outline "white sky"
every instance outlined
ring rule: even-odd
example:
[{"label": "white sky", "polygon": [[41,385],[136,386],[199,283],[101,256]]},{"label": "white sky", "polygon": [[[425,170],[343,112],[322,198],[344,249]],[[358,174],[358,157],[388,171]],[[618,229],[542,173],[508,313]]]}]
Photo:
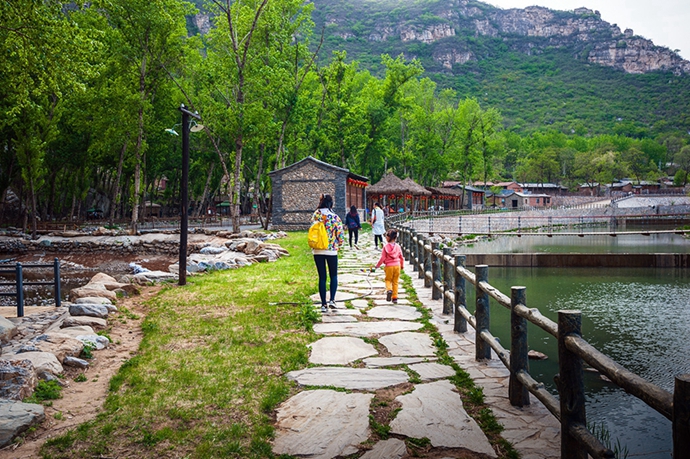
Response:
[{"label": "white sky", "polygon": [[546,7],[550,9],[571,11],[580,7],[584,7],[599,11],[603,20],[611,24],[617,24],[621,32],[628,28],[633,29],[635,34],[651,40],[657,45],[668,47],[672,50],[679,50],[682,57],[690,60],[690,2],[686,0],[550,0],[484,0],[485,2],[504,9],[513,8],[522,8],[535,5]]}]

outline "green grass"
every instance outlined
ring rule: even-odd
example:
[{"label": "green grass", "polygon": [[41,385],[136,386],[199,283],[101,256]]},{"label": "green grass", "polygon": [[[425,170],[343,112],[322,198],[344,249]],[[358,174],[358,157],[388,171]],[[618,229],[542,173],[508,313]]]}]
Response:
[{"label": "green grass", "polygon": [[146,305],[146,316],[142,324],[144,335],[138,354],[125,363],[110,383],[110,392],[102,412],[97,419],[46,443],[42,451],[43,458],[74,458],[112,455],[125,448],[129,457],[149,458],[168,457],[208,458],[273,458],[269,441],[273,438],[272,414],[275,407],[297,390],[281,374],[307,366],[307,344],[316,340],[310,326],[318,317],[312,313],[309,295],[317,290],[316,273],[304,233],[294,233],[278,242],[292,254],[274,263],[261,263],[240,269],[218,272],[190,278],[186,287],[168,286]]},{"label": "green grass", "polygon": [[32,395],[22,400],[26,403],[40,403],[45,401],[58,399],[62,397],[62,387],[55,381],[39,381]]}]

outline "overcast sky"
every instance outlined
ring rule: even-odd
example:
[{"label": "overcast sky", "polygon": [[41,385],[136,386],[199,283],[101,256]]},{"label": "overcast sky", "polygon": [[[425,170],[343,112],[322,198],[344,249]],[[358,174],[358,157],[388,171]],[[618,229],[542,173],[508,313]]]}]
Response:
[{"label": "overcast sky", "polygon": [[621,32],[628,28],[633,29],[634,33],[651,40],[657,45],[668,47],[672,50],[679,50],[682,57],[690,60],[690,2],[685,0],[540,0],[484,0],[485,2],[504,9],[513,8],[522,8],[534,5],[542,6],[556,10],[567,10],[571,11],[579,7],[586,7],[590,9],[599,11],[603,20],[612,24],[617,24]]}]

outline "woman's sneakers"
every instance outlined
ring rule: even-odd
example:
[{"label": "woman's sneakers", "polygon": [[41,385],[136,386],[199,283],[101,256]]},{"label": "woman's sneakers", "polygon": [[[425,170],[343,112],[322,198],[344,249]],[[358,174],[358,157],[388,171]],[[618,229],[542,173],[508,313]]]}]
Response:
[{"label": "woman's sneakers", "polygon": [[388,290],[387,292],[386,301],[390,302],[392,298],[392,290]]},{"label": "woman's sneakers", "polygon": [[322,305],[321,308],[321,313],[327,313],[328,311],[328,307],[327,309],[326,305]]},{"label": "woman's sneakers", "polygon": [[328,307],[331,309],[335,309],[337,308],[335,303],[336,302],[332,300],[328,302]]}]

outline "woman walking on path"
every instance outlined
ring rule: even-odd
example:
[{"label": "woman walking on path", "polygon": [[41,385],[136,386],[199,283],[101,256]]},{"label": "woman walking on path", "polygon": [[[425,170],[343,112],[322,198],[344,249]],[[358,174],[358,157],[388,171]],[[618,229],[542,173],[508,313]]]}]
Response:
[{"label": "woman walking on path", "polygon": [[358,249],[358,232],[361,226],[359,215],[356,206],[352,205],[349,212],[346,216],[345,225],[347,227],[349,235],[349,245],[351,249],[353,246],[353,234],[354,236],[354,246]]},{"label": "woman walking on path", "polygon": [[331,195],[322,195],[318,208],[314,213],[312,219],[312,223],[320,220],[324,223],[328,237],[328,246],[325,250],[312,249],[313,254],[319,278],[319,293],[321,301],[321,312],[327,312],[326,293],[326,286],[327,268],[330,281],[330,299],[327,306],[335,310],[335,300],[338,282],[337,278],[338,258],[338,251],[340,247],[344,242],[343,224],[339,216],[332,211],[333,201]]},{"label": "woman walking on path", "polygon": [[387,243],[383,248],[381,256],[376,266],[377,269],[384,264],[385,282],[387,293],[386,301],[391,301],[396,304],[398,300],[398,286],[400,273],[404,266],[404,258],[401,247],[396,242],[398,234],[396,230],[391,229],[386,233]]},{"label": "woman walking on path", "polygon": [[383,248],[383,239],[382,237],[385,232],[384,218],[384,214],[383,210],[378,202],[374,202],[374,209],[372,213],[372,220],[371,218],[372,230],[374,237],[375,246],[378,250],[378,246],[379,240]]}]

